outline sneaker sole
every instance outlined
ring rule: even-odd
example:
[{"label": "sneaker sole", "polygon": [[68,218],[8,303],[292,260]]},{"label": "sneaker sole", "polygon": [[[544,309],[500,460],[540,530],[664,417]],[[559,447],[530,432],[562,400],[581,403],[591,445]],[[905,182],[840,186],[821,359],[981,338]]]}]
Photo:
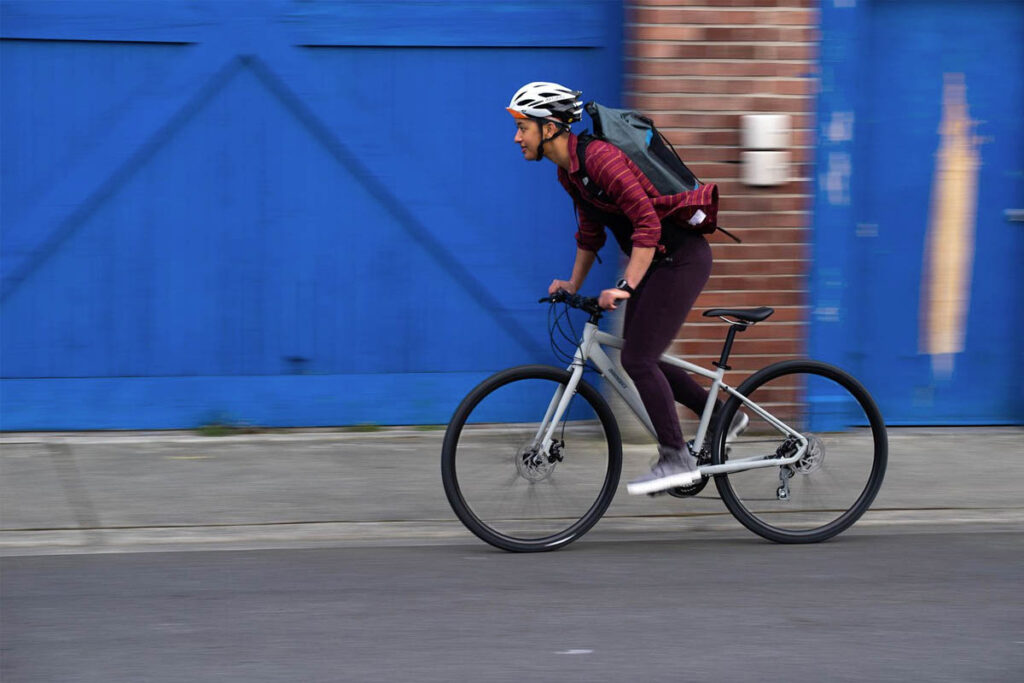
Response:
[{"label": "sneaker sole", "polygon": [[639,495],[657,492],[672,488],[689,485],[700,479],[701,475],[699,471],[686,472],[673,475],[659,479],[636,483],[631,483],[627,484],[627,490],[630,495]]}]

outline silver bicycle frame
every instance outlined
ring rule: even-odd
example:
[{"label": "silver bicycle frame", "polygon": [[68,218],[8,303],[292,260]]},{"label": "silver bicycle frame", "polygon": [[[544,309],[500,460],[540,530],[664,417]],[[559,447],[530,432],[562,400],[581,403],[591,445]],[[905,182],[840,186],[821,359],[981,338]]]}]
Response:
[{"label": "silver bicycle frame", "polygon": [[[546,453],[554,439],[554,433],[575,393],[588,359],[620,396],[650,434],[656,438],[655,430],[634,385],[604,351],[604,347],[621,349],[624,342],[622,338],[603,332],[594,323],[586,322],[582,340],[568,369],[572,374],[564,388],[560,386],[551,401],[536,436],[541,442],[542,451]],[[807,438],[734,389],[723,381],[725,370],[721,368],[711,371],[666,353],[661,356],[661,361],[712,380],[707,401],[701,416],[695,442],[699,444],[704,442],[717,396],[721,390],[740,400],[748,410],[758,415],[781,432],[796,439],[799,445],[795,454],[785,458],[777,458],[775,453],[729,461],[725,464],[701,466],[700,473],[708,476],[762,467],[779,467],[795,463],[804,455],[808,446]]]}]

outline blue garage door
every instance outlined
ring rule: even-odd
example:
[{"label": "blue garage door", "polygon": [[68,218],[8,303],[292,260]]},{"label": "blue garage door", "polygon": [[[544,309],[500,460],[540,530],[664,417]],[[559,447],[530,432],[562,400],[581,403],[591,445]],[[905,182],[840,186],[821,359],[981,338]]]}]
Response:
[{"label": "blue garage door", "polygon": [[817,350],[849,366],[872,388],[890,424],[955,424],[1012,423],[1024,421],[1024,397],[1019,379],[1024,365],[1018,346],[1024,327],[1020,313],[1024,299],[1024,223],[1020,222],[1024,195],[1024,4],[1015,1],[933,2],[902,0],[867,3],[832,57],[858,60],[859,65],[845,83],[827,83],[826,96],[833,108],[824,112],[825,149],[821,161],[819,240],[845,255],[820,254],[819,293],[842,286],[841,306],[829,307],[819,298]]},{"label": "blue garage door", "polygon": [[612,104],[619,100],[621,8],[620,2],[295,2],[4,2],[2,20],[2,376],[2,429],[179,428],[220,420],[267,425],[443,423],[471,385],[500,366],[549,359],[544,310],[535,303],[551,278],[567,274],[575,251],[573,213],[550,164],[523,164],[504,105],[517,87],[529,80],[560,80]]}]

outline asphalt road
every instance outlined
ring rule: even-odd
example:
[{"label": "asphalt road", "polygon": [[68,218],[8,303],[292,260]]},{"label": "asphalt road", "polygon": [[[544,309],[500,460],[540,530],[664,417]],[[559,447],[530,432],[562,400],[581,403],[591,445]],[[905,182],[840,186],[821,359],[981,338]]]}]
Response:
[{"label": "asphalt road", "polygon": [[265,550],[28,556],[3,558],[0,579],[3,683],[70,681],[102,682],[131,681],[647,681],[1024,681],[1024,529],[1017,525],[856,528],[831,542],[813,546],[778,546],[741,531],[660,534],[612,539],[597,532],[563,551],[538,555],[507,555],[480,543]]}]

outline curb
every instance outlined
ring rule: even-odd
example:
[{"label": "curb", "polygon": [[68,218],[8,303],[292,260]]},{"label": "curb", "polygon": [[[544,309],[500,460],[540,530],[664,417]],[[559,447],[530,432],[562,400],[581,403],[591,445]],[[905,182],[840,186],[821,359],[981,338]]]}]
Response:
[{"label": "curb", "polygon": [[[12,530],[0,532],[0,557],[63,554],[90,554],[132,552],[155,552],[336,547],[446,545],[484,545],[457,521],[430,520],[424,521],[350,522],[309,522],[244,525],[32,530]],[[944,533],[954,526],[975,526],[1003,532],[1007,527],[1024,529],[1024,508],[1006,509],[979,509],[870,510],[853,527],[838,538],[861,534],[912,532]],[[636,517],[605,517],[581,540],[606,541],[670,540],[685,540],[691,534],[710,534],[762,542],[757,536],[747,531],[727,512]]]}]

